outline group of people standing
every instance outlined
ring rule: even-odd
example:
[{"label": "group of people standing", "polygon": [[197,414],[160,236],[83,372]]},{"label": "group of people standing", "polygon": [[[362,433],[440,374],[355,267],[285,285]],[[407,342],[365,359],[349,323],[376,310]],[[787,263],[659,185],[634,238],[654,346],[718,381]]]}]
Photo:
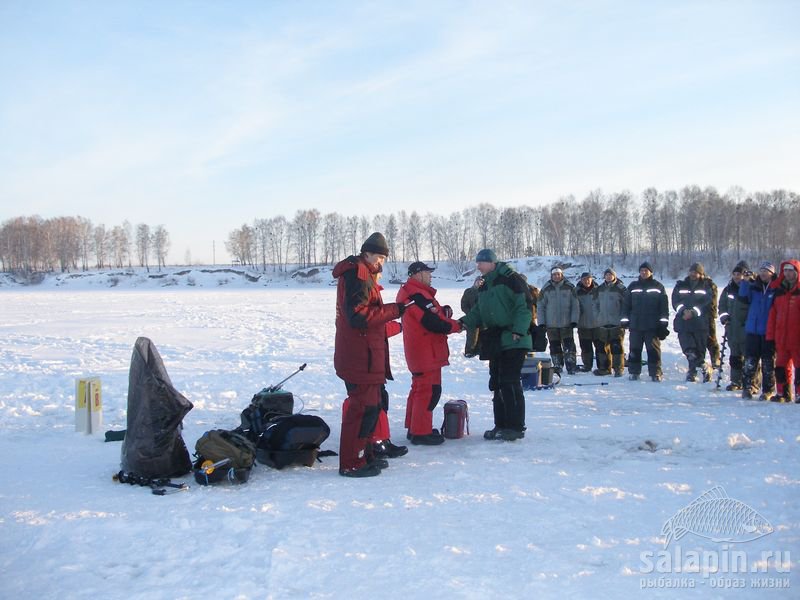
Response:
[{"label": "group of people standing", "polygon": [[333,276],[337,278],[336,333],[334,365],[338,377],[344,381],[347,393],[343,408],[338,471],[346,477],[369,477],[377,475],[388,466],[388,459],[403,456],[408,448],[391,442],[387,416],[388,398],[384,384],[392,378],[389,362],[388,338],[402,330],[405,358],[412,376],[412,382],[406,406],[405,424],[411,444],[438,445],[444,441],[443,435],[432,426],[432,414],[441,397],[441,368],[448,364],[449,352],[447,336],[469,328],[481,330],[479,355],[489,360],[490,388],[493,392],[495,426],[484,434],[485,439],[516,440],[525,436],[525,402],[520,379],[522,365],[532,346],[531,336],[533,296],[525,280],[510,265],[498,261],[493,250],[483,249],[476,257],[477,268],[481,274],[480,292],[473,308],[458,320],[454,320],[451,307],[439,305],[430,281],[433,268],[420,261],[409,265],[407,281],[401,286],[394,303],[383,303],[379,278],[390,250],[384,236],[376,231],[362,245],[359,255],[346,258],[334,267]]},{"label": "group of people standing", "polygon": [[[389,397],[384,384],[390,379],[388,337],[403,332],[405,358],[412,377],[405,418],[408,439],[412,444],[439,445],[445,440],[433,426],[432,416],[441,396],[441,369],[449,363],[448,334],[467,331],[466,355],[489,361],[489,389],[493,394],[494,427],[483,434],[485,439],[512,441],[525,437],[525,402],[520,375],[527,354],[536,346],[534,339],[545,333],[555,372],[593,371],[595,375],[622,377],[627,362],[623,347],[626,328],[629,332],[628,375],[631,380],[640,380],[646,349],[648,374],[654,383],[663,380],[660,343],[669,335],[669,300],[664,286],[654,278],[652,264],[646,260],[639,266],[639,277],[626,288],[611,267],[605,270],[600,284],[586,271],[575,286],[565,278],[561,267],[552,268],[549,281],[539,291],[490,249],[482,249],[475,258],[480,275],[461,300],[465,315],[455,321],[451,307],[440,305],[430,281],[433,268],[422,262],[412,262],[394,303],[383,303],[379,280],[389,249],[383,234],[370,234],[358,255],[348,257],[336,265],[332,273],[337,280],[335,370],[346,386],[340,443],[340,475],[351,477],[377,476],[389,464],[387,459],[405,455],[408,449],[391,441],[387,414]],[[717,301],[717,288],[700,263],[691,264],[687,277],[677,282],[672,292],[673,326],[688,362],[686,381],[711,380],[711,369],[719,367],[721,353],[715,330],[717,315],[725,328],[724,341],[730,349],[731,382],[727,390],[741,390],[744,398],[752,398],[762,386],[761,399],[791,401],[792,378],[799,387],[800,377],[792,377],[792,367],[800,368],[800,261],[783,261],[778,274],[771,263],[763,263],[756,277],[742,261],[733,269],[731,279]],[[574,333],[577,328],[582,364],[578,365]]]}]

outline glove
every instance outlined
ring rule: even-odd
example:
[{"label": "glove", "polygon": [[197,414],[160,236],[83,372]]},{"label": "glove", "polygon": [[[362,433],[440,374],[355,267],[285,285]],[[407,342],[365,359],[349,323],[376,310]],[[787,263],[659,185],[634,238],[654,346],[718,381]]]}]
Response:
[{"label": "glove", "polygon": [[577,328],[578,324],[574,322],[573,321],[570,325],[570,327],[574,329],[575,328]]},{"label": "glove", "polygon": [[666,326],[662,326],[658,328],[657,333],[658,338],[663,341],[667,338],[670,332],[669,330]]},{"label": "glove", "polygon": [[723,326],[727,325],[730,320],[730,316],[729,315],[725,315],[720,318],[720,322]]},{"label": "glove", "polygon": [[402,316],[406,309],[406,305],[402,303],[395,303],[398,308],[398,316]]},{"label": "glove", "polygon": [[630,322],[626,320],[620,322],[620,327],[622,327],[624,329],[628,329],[630,325]]},{"label": "glove", "polygon": [[443,312],[446,318],[451,319],[453,314],[453,311],[451,307],[452,306],[446,305],[442,307]]}]

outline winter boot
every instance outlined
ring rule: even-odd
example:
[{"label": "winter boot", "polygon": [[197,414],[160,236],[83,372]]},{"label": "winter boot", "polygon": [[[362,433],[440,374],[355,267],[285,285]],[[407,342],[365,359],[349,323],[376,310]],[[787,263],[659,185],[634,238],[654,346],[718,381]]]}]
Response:
[{"label": "winter boot", "polygon": [[551,354],[552,365],[553,367],[553,371],[560,376],[564,365],[564,354]]},{"label": "winter boot", "polygon": [[757,393],[758,389],[754,381],[758,363],[757,359],[754,357],[747,357],[744,363],[742,374],[742,398],[748,399],[753,397],[753,395]]},{"label": "winter boot", "polygon": [[499,439],[505,441],[515,441],[519,439],[524,438],[525,434],[524,431],[522,431],[511,429],[501,429],[498,433],[495,439]]},{"label": "winter boot", "polygon": [[405,446],[399,446],[394,444],[388,439],[373,443],[373,452],[376,457],[381,458],[397,458],[403,456],[408,453],[408,448]]},{"label": "winter boot", "polygon": [[484,432],[484,436],[483,434],[484,439],[491,440],[497,439],[498,436],[500,431],[502,431],[501,429],[495,426],[491,429]]},{"label": "winter boot", "polygon": [[638,381],[640,378],[640,374],[636,373],[630,373],[629,376],[629,380],[634,381]]},{"label": "winter boot", "polygon": [[704,364],[701,368],[702,372],[702,379],[703,383],[707,383],[711,380],[712,372],[711,368],[708,364]]},{"label": "winter boot", "polygon": [[374,464],[366,464],[360,468],[346,469],[340,469],[339,474],[346,477],[358,478],[369,477],[380,475],[381,471],[380,467]]},{"label": "winter boot", "polygon": [[731,368],[731,382],[726,388],[727,391],[739,391],[743,389],[743,373],[741,369]]},{"label": "winter boot", "polygon": [[566,368],[568,374],[572,375],[576,372],[577,366],[577,362],[576,353],[572,351],[565,352],[564,359]]},{"label": "winter boot", "polygon": [[767,395],[769,400],[775,394],[776,378],[776,374],[774,364],[774,360],[770,359],[762,359],[762,367],[761,371],[762,375],[762,399]]},{"label": "winter boot", "polygon": [[688,382],[697,382],[698,378],[696,369],[689,369],[688,371],[687,369],[686,380]]},{"label": "winter boot", "polygon": [[610,375],[608,355],[604,354],[597,354],[597,368],[592,372],[597,376],[601,376]]},{"label": "winter boot", "polygon": [[624,354],[616,354],[612,356],[612,365],[615,378],[616,377],[621,377],[623,373],[625,365],[625,359]]},{"label": "winter boot", "polygon": [[445,439],[439,432],[434,430],[430,434],[424,435],[413,435],[411,439],[411,443],[415,445],[439,445],[444,443]]},{"label": "winter boot", "polygon": [[592,366],[594,359],[593,353],[589,352],[581,352],[582,366],[578,369],[582,372],[588,372],[592,370]]}]

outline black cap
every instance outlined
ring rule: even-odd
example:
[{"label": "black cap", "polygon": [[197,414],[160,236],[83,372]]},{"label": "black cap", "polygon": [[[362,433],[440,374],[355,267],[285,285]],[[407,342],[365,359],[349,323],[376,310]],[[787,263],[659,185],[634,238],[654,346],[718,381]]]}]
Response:
[{"label": "black cap", "polygon": [[642,268],[649,270],[650,272],[654,272],[652,265],[649,261],[645,261],[639,266],[639,270],[644,269]]},{"label": "black cap", "polygon": [[373,232],[362,245],[360,251],[361,253],[368,252],[389,256],[389,249],[385,237],[379,232]]},{"label": "black cap", "polygon": [[589,272],[584,272],[580,275],[580,279],[582,279],[586,277],[593,277],[593,275]]},{"label": "black cap", "polygon": [[419,261],[410,264],[408,268],[408,275],[412,276],[418,273],[426,271],[429,272],[434,272],[435,268],[428,266],[426,263]]}]

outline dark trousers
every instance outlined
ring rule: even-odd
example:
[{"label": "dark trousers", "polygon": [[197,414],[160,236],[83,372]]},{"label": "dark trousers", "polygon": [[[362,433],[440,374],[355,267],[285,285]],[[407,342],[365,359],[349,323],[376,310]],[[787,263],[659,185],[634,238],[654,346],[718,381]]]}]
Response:
[{"label": "dark trousers", "polygon": [[597,364],[597,368],[609,369],[610,361],[602,361],[606,351],[606,344],[600,337],[599,332],[600,328],[588,329],[582,329],[578,329],[581,357],[584,370],[590,370],[596,356]]},{"label": "dark trousers", "polygon": [[367,446],[377,423],[381,406],[381,384],[356,384],[345,382],[348,396],[344,403],[340,441],[339,457],[340,469],[347,469],[360,468],[366,463]]},{"label": "dark trousers", "polygon": [[757,374],[760,362],[761,371],[762,391],[772,393],[775,389],[775,351],[774,344],[768,344],[763,335],[747,333],[745,340],[745,355],[743,387],[753,389],[757,383]]},{"label": "dark trousers", "polygon": [[661,341],[658,337],[656,328],[647,330],[631,330],[629,340],[630,347],[628,368],[629,373],[639,375],[642,369],[642,347],[646,347],[647,353],[648,375],[653,376],[662,374],[661,365],[661,350],[660,345]]},{"label": "dark trousers", "polygon": [[708,338],[708,334],[706,330],[698,331],[685,331],[677,333],[682,351],[687,358],[689,371],[694,371],[703,365],[706,352],[706,345]]},{"label": "dark trousers", "polygon": [[525,430],[525,400],[521,383],[521,371],[527,352],[523,348],[502,351],[489,360],[490,375],[490,388],[494,393],[493,400],[494,422],[496,428],[501,429]]}]

